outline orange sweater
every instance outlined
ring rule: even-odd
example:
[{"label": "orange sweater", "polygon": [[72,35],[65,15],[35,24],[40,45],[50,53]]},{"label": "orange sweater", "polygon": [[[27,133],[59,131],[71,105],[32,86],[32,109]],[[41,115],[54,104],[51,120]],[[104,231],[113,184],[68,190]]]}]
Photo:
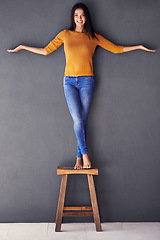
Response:
[{"label": "orange sweater", "polygon": [[65,75],[75,76],[94,75],[93,70],[92,58],[94,54],[97,44],[105,49],[114,53],[122,53],[123,51],[123,46],[118,46],[114,44],[108,40],[98,33],[98,34],[95,33],[99,41],[95,38],[93,39],[88,37],[87,33],[81,33],[68,30],[65,29],[58,34],[57,35],[45,48],[47,55],[54,51],[64,43],[64,48],[66,60]]}]

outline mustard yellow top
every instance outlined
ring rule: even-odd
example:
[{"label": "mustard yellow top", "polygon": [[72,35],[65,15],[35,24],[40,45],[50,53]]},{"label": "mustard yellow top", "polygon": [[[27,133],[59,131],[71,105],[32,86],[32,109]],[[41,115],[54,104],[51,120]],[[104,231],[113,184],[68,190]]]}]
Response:
[{"label": "mustard yellow top", "polygon": [[92,58],[94,54],[97,45],[98,45],[107,50],[114,53],[122,53],[123,51],[123,46],[118,46],[114,44],[105,38],[101,35],[96,33],[95,34],[99,40],[99,41],[95,38],[89,38],[87,33],[73,32],[75,31],[67,30],[66,29],[58,33],[55,38],[51,41],[49,43],[45,48],[47,55],[54,51],[64,43],[64,49],[66,60],[66,64],[65,71],[64,75],[77,76],[79,76],[94,75],[93,70]]}]

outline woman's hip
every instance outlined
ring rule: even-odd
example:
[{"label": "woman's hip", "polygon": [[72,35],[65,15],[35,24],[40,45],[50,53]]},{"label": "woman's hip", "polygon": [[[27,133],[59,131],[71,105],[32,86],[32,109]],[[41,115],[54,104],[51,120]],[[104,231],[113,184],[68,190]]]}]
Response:
[{"label": "woman's hip", "polygon": [[71,85],[77,88],[77,89],[86,88],[90,87],[93,88],[95,84],[94,77],[95,76],[64,76],[63,81],[63,85],[64,87],[68,85]]}]

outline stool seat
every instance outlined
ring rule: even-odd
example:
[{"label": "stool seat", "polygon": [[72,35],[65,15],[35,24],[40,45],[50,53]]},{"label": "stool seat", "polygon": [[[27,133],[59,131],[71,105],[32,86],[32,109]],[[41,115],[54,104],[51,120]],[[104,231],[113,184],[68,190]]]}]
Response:
[{"label": "stool seat", "polygon": [[[55,225],[55,229],[56,233],[61,231],[62,217],[79,217],[86,216],[84,217],[93,216],[95,225],[96,227],[96,231],[102,231],[99,213],[97,200],[94,182],[93,177],[93,175],[98,175],[98,168],[94,167],[93,167],[89,169],[75,169],[72,167],[58,166],[57,169],[57,175],[62,175],[62,179],[61,184],[59,198],[57,209]],[[69,174],[86,174],[88,179],[88,184],[90,193],[90,197],[92,206],[64,206],[66,190],[67,183],[67,179]]]},{"label": "stool seat", "polygon": [[93,167],[89,169],[74,169],[73,167],[69,167],[59,166],[57,168],[57,175],[70,174],[85,174],[98,175],[98,168],[94,167]]}]

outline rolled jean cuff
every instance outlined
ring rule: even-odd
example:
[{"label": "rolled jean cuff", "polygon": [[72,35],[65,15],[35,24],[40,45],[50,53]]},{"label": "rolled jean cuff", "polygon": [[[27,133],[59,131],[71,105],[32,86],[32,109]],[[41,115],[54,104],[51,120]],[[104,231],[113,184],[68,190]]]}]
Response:
[{"label": "rolled jean cuff", "polygon": [[87,154],[87,150],[85,151],[82,152],[81,150],[81,153],[82,155]]},{"label": "rolled jean cuff", "polygon": [[81,153],[77,153],[77,158],[82,158],[82,154]]},{"label": "rolled jean cuff", "polygon": [[87,151],[82,152],[84,153],[79,153],[78,151],[77,156],[77,158],[82,158],[82,155],[87,154]]}]

